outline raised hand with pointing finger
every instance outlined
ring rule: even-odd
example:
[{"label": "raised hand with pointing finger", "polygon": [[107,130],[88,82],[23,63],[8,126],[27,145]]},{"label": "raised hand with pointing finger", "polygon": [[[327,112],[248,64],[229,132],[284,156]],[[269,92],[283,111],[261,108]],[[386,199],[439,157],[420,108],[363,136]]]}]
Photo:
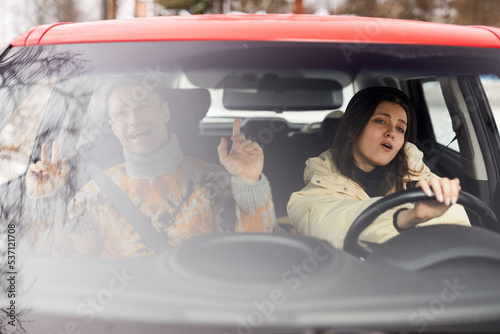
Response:
[{"label": "raised hand with pointing finger", "polygon": [[67,182],[71,168],[65,157],[60,162],[60,153],[58,144],[55,140],[52,144],[52,152],[50,157],[47,143],[42,144],[41,160],[33,164],[31,164],[27,172],[26,179],[26,187],[30,196],[37,198],[56,194]]},{"label": "raised hand with pointing finger", "polygon": [[240,133],[240,119],[236,118],[233,125],[232,146],[228,155],[228,146],[226,138],[221,138],[220,144],[217,148],[220,162],[232,176],[243,182],[254,183],[259,181],[263,169],[264,161],[264,156],[263,151],[259,144],[250,140],[246,139],[245,135]]}]

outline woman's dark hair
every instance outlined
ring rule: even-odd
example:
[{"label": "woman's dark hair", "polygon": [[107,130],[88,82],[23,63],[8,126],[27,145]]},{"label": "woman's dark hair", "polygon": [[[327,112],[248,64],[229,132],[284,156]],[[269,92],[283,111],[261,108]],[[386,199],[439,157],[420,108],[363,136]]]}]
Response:
[{"label": "woman's dark hair", "polygon": [[330,150],[334,161],[342,174],[357,182],[354,174],[355,164],[353,156],[355,147],[356,149],[359,139],[366,125],[373,115],[378,105],[382,102],[387,101],[395,103],[399,105],[405,110],[408,122],[407,129],[404,136],[404,143],[402,147],[391,162],[387,165],[386,182],[383,182],[379,191],[382,194],[386,194],[395,187],[396,191],[400,191],[404,189],[403,180],[403,176],[414,173],[409,169],[406,153],[404,149],[406,142],[414,140],[416,131],[415,127],[414,108],[408,96],[398,89],[390,87],[370,87],[357,92],[350,101],[342,118],[342,120],[337,130]]}]

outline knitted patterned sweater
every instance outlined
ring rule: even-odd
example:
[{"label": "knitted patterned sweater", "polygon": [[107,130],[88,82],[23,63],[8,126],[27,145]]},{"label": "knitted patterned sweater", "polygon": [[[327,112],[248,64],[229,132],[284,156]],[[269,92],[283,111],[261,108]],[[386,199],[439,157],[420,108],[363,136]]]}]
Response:
[{"label": "knitted patterned sweater", "polygon": [[[106,174],[112,179],[151,222],[154,227],[170,245],[174,246],[192,237],[203,234],[218,232],[273,232],[275,228],[275,217],[269,182],[263,174],[259,182],[252,184],[244,183],[229,175],[223,167],[209,164],[200,160],[183,156],[175,135],[170,135],[168,142],[159,150],[148,157],[136,156],[124,149],[125,162],[110,169]],[[142,240],[141,236],[116,208],[95,182],[91,181],[76,194],[68,210],[73,223],[64,227],[67,243],[63,248],[66,254],[70,252],[77,256],[122,257],[153,255],[154,251]]]}]

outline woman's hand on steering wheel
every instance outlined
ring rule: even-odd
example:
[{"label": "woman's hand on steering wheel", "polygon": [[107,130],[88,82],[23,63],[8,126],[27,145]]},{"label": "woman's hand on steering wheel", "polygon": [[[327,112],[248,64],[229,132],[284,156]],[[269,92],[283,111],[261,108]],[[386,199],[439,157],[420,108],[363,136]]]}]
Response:
[{"label": "woman's hand on steering wheel", "polygon": [[396,217],[398,227],[403,230],[413,227],[418,224],[442,215],[448,210],[451,205],[456,203],[461,189],[459,179],[437,178],[433,178],[428,180],[421,180],[415,185],[421,188],[427,196],[435,198],[427,201],[421,201],[416,203],[413,209],[402,211]]}]

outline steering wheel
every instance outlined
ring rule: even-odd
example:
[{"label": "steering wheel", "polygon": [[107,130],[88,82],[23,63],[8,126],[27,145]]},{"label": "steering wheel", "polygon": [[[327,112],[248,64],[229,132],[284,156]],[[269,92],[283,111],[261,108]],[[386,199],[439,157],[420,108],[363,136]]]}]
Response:
[{"label": "steering wheel", "polygon": [[[353,255],[359,258],[366,259],[373,251],[367,246],[363,246],[358,243],[359,237],[363,230],[369,226],[379,215],[387,210],[399,205],[411,202],[429,200],[429,197],[423,192],[421,188],[417,188],[392,194],[385,197],[373,204],[358,216],[349,229],[344,242],[344,250]],[[461,190],[457,203],[462,205],[477,215],[480,219],[483,227],[500,232],[500,224],[492,211],[486,204],[476,197]],[[394,239],[398,239],[404,236],[410,238],[407,234],[423,234],[422,231],[416,232],[419,230],[426,230],[432,226],[427,227],[407,230],[399,236],[388,241],[389,242]],[[437,225],[438,229],[451,229],[464,227],[457,225]],[[467,226],[466,230],[471,230]]]}]

